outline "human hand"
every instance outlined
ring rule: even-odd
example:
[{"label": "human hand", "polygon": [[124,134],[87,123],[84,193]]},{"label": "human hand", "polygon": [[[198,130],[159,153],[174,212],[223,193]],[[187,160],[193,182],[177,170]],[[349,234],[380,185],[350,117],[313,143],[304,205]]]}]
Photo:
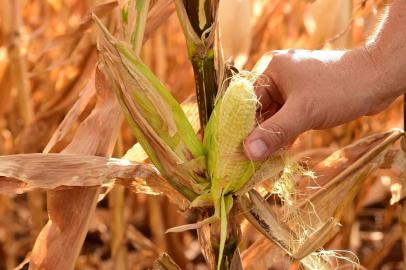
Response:
[{"label": "human hand", "polygon": [[264,73],[265,77],[269,78],[268,82],[257,87],[257,95],[262,106],[260,113],[264,121],[249,135],[244,144],[245,151],[248,157],[253,160],[262,160],[280,148],[286,146],[302,132],[312,129],[322,129],[336,126],[355,119],[361,116],[374,114],[381,111],[396,99],[401,93],[391,88],[390,76],[383,76],[380,63],[372,50],[363,47],[352,51],[313,51],[299,50],[279,51],[275,52],[272,60]]}]

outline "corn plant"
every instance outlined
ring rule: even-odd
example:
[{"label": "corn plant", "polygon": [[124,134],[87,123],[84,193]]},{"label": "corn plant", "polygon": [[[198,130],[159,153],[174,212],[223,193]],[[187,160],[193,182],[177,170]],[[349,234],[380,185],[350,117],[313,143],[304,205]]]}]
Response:
[{"label": "corn plant", "polygon": [[[317,268],[330,269],[330,263],[315,253],[335,232],[339,223],[340,214],[334,215],[317,228],[302,228],[294,229],[280,224],[264,201],[257,193],[250,191],[248,200],[244,195],[257,181],[259,173],[263,179],[275,172],[284,157],[279,153],[268,161],[255,163],[247,160],[242,151],[243,141],[256,125],[255,117],[258,104],[253,87],[255,75],[238,75],[233,77],[226,89],[220,89],[215,80],[213,41],[217,2],[206,1],[200,6],[192,2],[175,1],[179,17],[185,33],[190,58],[194,67],[202,132],[204,136],[203,144],[200,144],[179,105],[168,95],[169,91],[157,79],[128,48],[124,43],[114,38],[95,17],[97,23],[102,32],[101,55],[124,111],[137,139],[146,151],[150,159],[171,185],[189,201],[191,208],[213,207],[214,211],[210,216],[196,223],[170,229],[168,232],[177,232],[189,229],[198,229],[204,226],[219,222],[220,228],[218,243],[212,243],[218,250],[216,268],[229,269],[232,263],[238,241],[236,234],[228,239],[231,244],[232,253],[224,254],[229,229],[228,222],[233,205],[238,202],[250,221],[293,258],[301,261],[306,268],[313,269]],[[283,200],[290,200],[289,185],[293,186],[288,176],[280,183]],[[301,220],[300,214],[294,214],[290,220]],[[213,83],[217,93],[217,99],[214,98]],[[291,243],[292,239],[297,239],[298,243]],[[312,231],[304,234],[300,230]],[[177,142],[173,145],[172,137]],[[264,230],[264,223],[269,230]]]},{"label": "corn plant", "polygon": [[[294,259],[299,260],[309,269],[320,268],[330,269],[330,264],[325,259],[312,254],[330,238],[338,224],[338,218],[330,218],[318,229],[305,236],[304,242],[297,244],[288,243],[293,238],[304,237],[290,228],[278,227],[278,221],[263,219],[261,213],[267,213],[266,202],[260,199],[258,194],[250,192],[250,199],[253,204],[252,211],[247,205],[244,193],[251,188],[259,173],[263,179],[274,173],[277,166],[284,157],[280,152],[265,162],[251,162],[244,155],[242,149],[244,140],[256,125],[255,118],[258,103],[254,91],[255,75],[234,75],[225,91],[220,89],[216,102],[212,99],[214,108],[208,122],[201,118],[204,136],[203,143],[200,143],[180,106],[173,98],[165,87],[130,49],[129,45],[113,37],[99,20],[94,17],[101,32],[100,54],[123,110],[136,137],[152,162],[172,186],[190,202],[189,208],[213,207],[214,211],[212,215],[194,224],[190,224],[170,229],[168,232],[178,232],[190,229],[196,229],[219,222],[220,228],[218,243],[212,243],[218,249],[216,269],[228,269],[232,265],[234,252],[239,239],[233,237],[231,247],[232,253],[224,254],[229,230],[228,221],[234,204],[241,201],[245,213],[250,213],[247,218],[254,224],[268,224],[267,227],[276,229],[271,234],[271,238]],[[176,2],[180,18],[187,34],[193,24],[186,19],[184,2]],[[199,43],[196,39],[193,44],[188,38],[188,45],[193,63],[193,50]],[[288,188],[285,182],[281,182],[283,192]],[[203,115],[208,116],[207,105]],[[203,93],[206,89],[203,84],[196,88],[203,87]],[[206,28],[209,34],[214,29]],[[284,179],[289,182],[289,175]],[[199,27],[207,27],[200,23]],[[196,80],[199,86],[199,76]],[[208,72],[201,68],[201,72]],[[284,235],[285,239],[278,239]],[[282,195],[283,199],[290,200]]]},{"label": "corn plant", "polygon": [[[239,236],[239,216],[243,216],[275,246],[284,251],[290,260],[299,261],[305,269],[334,269],[333,265],[326,256],[317,252],[337,231],[345,208],[358,192],[369,173],[380,167],[392,167],[404,173],[405,152],[397,147],[394,153],[389,151],[394,144],[405,136],[403,131],[396,130],[366,138],[335,153],[315,168],[315,175],[327,175],[323,188],[300,201],[296,199],[294,176],[311,177],[310,173],[281,151],[262,162],[250,162],[243,153],[243,141],[256,125],[255,115],[259,105],[254,91],[255,73],[242,72],[225,79],[224,74],[230,74],[222,61],[220,53],[221,44],[215,44],[217,1],[187,1],[175,0],[177,10],[187,41],[189,55],[195,72],[202,140],[200,140],[182,107],[159,80],[141,60],[139,55],[150,2],[139,0],[122,9],[123,30],[117,38],[111,34],[96,15],[92,15],[100,34],[98,49],[101,62],[95,79],[105,86],[98,94],[103,97],[96,107],[104,116],[114,112],[114,117],[108,122],[120,122],[116,101],[105,93],[113,90],[135,137],[146,153],[152,165],[125,160],[94,156],[85,151],[81,154],[74,154],[69,151],[59,154],[37,154],[4,156],[0,158],[0,193],[17,193],[39,188],[52,190],[52,194],[64,191],[54,189],[76,188],[67,195],[85,187],[98,187],[81,196],[94,206],[103,186],[123,185],[133,191],[151,194],[164,193],[183,209],[199,209],[200,220],[195,223],[169,229],[173,233],[191,229],[198,229],[203,254],[212,269],[242,269],[242,263],[238,248]],[[179,269],[165,253],[155,262],[154,269]],[[264,192],[276,194],[281,201],[281,213],[272,208],[264,197]],[[63,267],[54,263],[61,269],[72,269],[80,244],[80,239],[74,242],[75,248],[69,258],[69,265]],[[40,174],[35,170],[47,163],[47,171]],[[131,159],[133,148],[124,158]],[[105,147],[106,154],[112,150],[111,145]],[[85,232],[82,225],[80,232],[82,239]],[[92,120],[90,116],[88,122],[93,123],[101,119]],[[220,64],[215,66],[215,56]],[[62,169],[74,167],[75,171]],[[115,137],[112,130],[108,137]],[[59,220],[52,216],[50,221]]]}]

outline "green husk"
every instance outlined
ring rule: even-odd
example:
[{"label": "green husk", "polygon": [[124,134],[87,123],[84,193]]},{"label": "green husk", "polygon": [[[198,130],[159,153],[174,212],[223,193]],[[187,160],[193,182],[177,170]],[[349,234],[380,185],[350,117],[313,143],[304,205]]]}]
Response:
[{"label": "green husk", "polygon": [[101,31],[100,54],[105,66],[105,71],[109,75],[126,118],[137,139],[148,155],[151,161],[172,185],[182,194],[191,201],[207,187],[208,183],[205,177],[205,167],[203,147],[196,135],[181,107],[163,84],[159,80],[141,61],[126,44],[113,37],[98,19],[94,16],[97,25]]},{"label": "green husk", "polygon": [[244,155],[243,148],[243,143],[245,139],[255,126],[256,122],[255,120],[257,101],[254,91],[253,82],[246,78],[238,75],[233,78],[224,94],[216,104],[205,131],[204,144],[204,148],[207,159],[207,167],[211,182],[211,193],[215,211],[214,215],[220,219],[220,239],[219,248],[218,269],[220,269],[226,240],[227,230],[227,218],[233,204],[233,194],[245,185],[255,172],[257,165],[252,162]]}]

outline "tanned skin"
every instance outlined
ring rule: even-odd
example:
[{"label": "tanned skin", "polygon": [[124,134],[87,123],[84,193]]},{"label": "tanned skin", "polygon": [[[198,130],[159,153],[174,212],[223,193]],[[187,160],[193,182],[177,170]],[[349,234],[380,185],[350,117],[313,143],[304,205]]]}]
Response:
[{"label": "tanned skin", "polygon": [[311,129],[323,129],[333,127],[353,120],[361,116],[376,114],[386,108],[398,97],[406,92],[406,0],[396,0],[391,3],[375,33],[364,46],[348,51],[321,51],[293,50],[275,51],[271,62],[264,73],[269,79],[269,83],[264,86],[258,87],[257,94],[262,105],[261,113],[266,119],[249,135],[244,144],[246,155],[253,160],[263,160],[280,148],[286,146],[300,134]]}]

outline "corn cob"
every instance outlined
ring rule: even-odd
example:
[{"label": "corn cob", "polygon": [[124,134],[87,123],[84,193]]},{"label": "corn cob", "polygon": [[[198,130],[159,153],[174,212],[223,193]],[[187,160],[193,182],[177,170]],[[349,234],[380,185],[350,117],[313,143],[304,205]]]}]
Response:
[{"label": "corn cob", "polygon": [[[214,188],[219,187],[224,195],[234,192],[241,188],[250,178],[254,172],[255,166],[252,162],[247,159],[243,152],[243,142],[255,126],[256,122],[255,118],[257,105],[258,103],[252,82],[247,78],[236,76],[231,82],[224,95],[217,104],[208,125],[205,135],[204,146],[206,155],[208,158],[208,169],[212,184]],[[212,189],[212,192],[217,193],[219,192]]]},{"label": "corn cob", "polygon": [[211,181],[211,193],[213,202],[215,209],[215,216],[220,219],[220,241],[219,246],[218,269],[220,269],[223,255],[227,232],[227,216],[232,206],[233,201],[232,194],[242,187],[250,179],[254,172],[256,166],[246,158],[243,152],[243,142],[255,126],[255,122],[256,110],[258,102],[255,94],[252,80],[239,76],[235,76],[231,81],[223,96],[217,103],[205,131],[204,146],[205,153],[207,157],[207,167]]}]

